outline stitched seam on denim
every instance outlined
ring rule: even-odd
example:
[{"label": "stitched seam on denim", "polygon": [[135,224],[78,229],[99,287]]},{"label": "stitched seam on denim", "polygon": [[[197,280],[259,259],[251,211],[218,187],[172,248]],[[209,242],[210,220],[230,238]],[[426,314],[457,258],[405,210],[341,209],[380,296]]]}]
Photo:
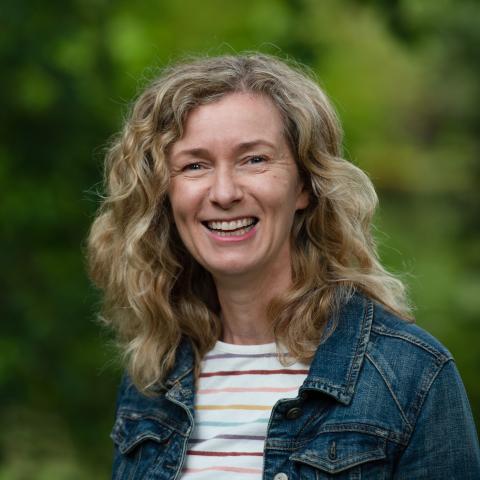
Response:
[{"label": "stitched seam on denim", "polygon": [[326,413],[328,409],[324,407],[321,412],[310,417],[306,421],[299,431],[295,433],[295,439],[287,441],[283,440],[272,439],[267,438],[265,442],[265,448],[271,448],[277,450],[293,450],[297,449],[301,447],[312,440],[316,437],[318,433],[317,431],[307,437],[303,437],[299,439],[304,429],[312,423],[314,419],[318,419]]},{"label": "stitched seam on denim", "polygon": [[372,435],[381,439],[385,445],[387,440],[394,441],[395,443],[399,443],[398,438],[397,440],[390,438],[392,436],[387,433],[386,435],[378,435],[368,429],[367,430],[359,428],[346,428],[348,429],[335,430],[326,430],[320,429],[311,436],[300,439],[291,440],[275,439],[267,439],[265,443],[265,450],[284,451],[294,452],[308,444],[320,435],[327,433],[359,433]]},{"label": "stitched seam on denim", "polygon": [[346,424],[328,425],[319,429],[318,433],[334,433],[351,432],[366,433],[377,436],[402,445],[406,445],[408,442],[408,438],[405,434],[393,432],[386,429],[382,429],[377,426],[364,423],[348,423]]},{"label": "stitched seam on denim", "polygon": [[350,369],[347,375],[346,392],[350,397],[353,395],[353,383],[352,378],[357,378],[363,362],[363,358],[365,353],[369,338],[369,332],[371,328],[373,317],[373,302],[366,298],[362,320],[362,326],[360,334],[361,335],[360,340],[357,344],[353,360],[350,366]]},{"label": "stitched seam on denim", "polygon": [[183,442],[183,446],[181,454],[181,460],[178,469],[174,478],[174,480],[178,479],[181,472],[186,459],[186,454],[188,439],[193,431],[194,425],[194,418],[188,407],[182,403],[177,401],[174,398],[169,400],[178,405],[185,410],[190,420],[190,425],[186,433],[187,439]]},{"label": "stitched seam on denim", "polygon": [[[125,417],[129,419],[129,420],[138,421],[145,419],[157,421],[159,423],[164,427],[170,430],[172,429],[176,432],[183,436],[187,436],[189,431],[183,432],[180,428],[180,424],[171,420],[171,417],[169,417],[169,422],[172,421],[172,423],[168,423],[161,417],[155,415],[149,414],[140,414],[136,411],[129,410],[125,409],[120,409],[117,415],[117,418]],[[132,413],[135,414],[137,415],[132,415]]]},{"label": "stitched seam on denim", "polygon": [[[369,455],[374,452],[379,453],[385,456],[386,439],[382,438],[382,443],[381,447],[376,447],[366,451],[362,451],[359,455],[358,453],[351,454],[347,457],[343,458],[338,458],[335,460],[329,460],[329,463],[333,464],[347,461],[352,458],[359,457],[363,459],[367,455]],[[311,451],[314,452],[314,450],[307,450],[303,455],[307,458],[313,459],[316,458],[320,458],[316,455],[314,456],[307,454]],[[291,456],[297,459],[300,457],[297,455]]]},{"label": "stitched seam on denim", "polygon": [[[352,465],[347,466],[346,468],[336,472],[334,472],[328,469],[324,468],[320,469],[318,464],[311,462],[307,460],[301,460],[291,459],[293,460],[303,464],[314,468],[315,470],[315,478],[318,479],[325,478],[324,475],[326,473],[330,476],[331,474],[344,473],[344,469],[349,469],[357,467],[363,463],[366,463],[364,462],[363,462]],[[318,476],[319,474],[319,469],[322,474],[322,477]],[[355,472],[353,470],[348,474]],[[349,476],[351,479],[350,474]]]},{"label": "stitched seam on denim", "polygon": [[409,334],[396,331],[384,326],[380,327],[372,325],[372,330],[377,334],[391,337],[396,338],[402,339],[417,346],[422,348],[432,355],[438,360],[445,362],[452,359],[452,357],[445,355],[426,343],[414,336]]},{"label": "stitched seam on denim", "polygon": [[[375,448],[362,453],[359,459],[354,463],[346,465],[338,470],[331,469],[318,464],[317,457],[313,457],[307,454],[303,457],[296,455],[291,455],[289,459],[303,463],[312,466],[316,468],[321,468],[329,473],[340,473],[347,469],[360,465],[369,461],[378,460],[386,457],[385,449],[386,445],[384,440],[383,447],[383,451],[380,447]],[[337,460],[337,463],[343,462],[347,462],[349,458],[355,457],[352,455],[346,459]],[[371,457],[372,453],[380,454],[380,456]],[[335,462],[330,461],[331,464],[335,464]]]},{"label": "stitched seam on denim", "polygon": [[[384,459],[385,455],[385,451],[378,447],[376,447],[364,452],[362,450],[361,454],[352,454],[345,458],[341,458],[336,460],[329,460],[329,463],[333,464],[333,465],[344,462],[348,462],[352,458],[359,458],[359,462],[361,463],[365,461],[365,457],[369,456],[373,453],[380,453]],[[314,461],[319,456],[313,456],[308,454],[308,449],[307,452],[303,454],[303,456],[296,455],[292,455],[292,459],[299,460],[301,461],[300,458]],[[358,465],[358,462],[354,464],[348,466],[353,466]],[[383,443],[385,449],[385,440]]]},{"label": "stitched seam on denim", "polygon": [[[441,366],[434,371],[429,379],[425,383],[424,388],[421,389],[419,394],[416,400],[417,405],[414,407],[418,409],[415,416],[415,424],[412,429],[408,437],[408,442],[410,442],[411,437],[415,430],[416,424],[421,413],[426,398],[431,389],[432,386],[435,380],[448,362],[444,362]],[[448,360],[453,362],[453,359]]]},{"label": "stitched seam on denim", "polygon": [[378,372],[383,380],[393,399],[398,408],[403,419],[409,428],[410,431],[413,427],[408,420],[406,415],[401,406],[391,386],[380,367],[376,363],[367,351],[366,353],[366,358],[371,362],[374,367]]},{"label": "stitched seam on denim", "polygon": [[374,426],[362,423],[362,424],[353,423],[349,424],[332,425],[318,429],[318,431],[313,435],[299,440],[289,441],[278,439],[267,438],[264,449],[264,455],[268,450],[281,451],[293,451],[297,450],[310,442],[315,438],[322,434],[333,433],[359,433],[372,435],[394,443],[398,445],[406,446],[408,443],[406,436],[403,434],[399,434]]},{"label": "stitched seam on denim", "polygon": [[320,411],[319,412],[314,414],[307,419],[304,424],[296,434],[298,436],[300,436],[303,432],[307,426],[309,426],[315,421],[321,417],[325,415],[329,408],[325,407],[321,407]]},{"label": "stitched seam on denim", "polygon": [[[306,440],[301,442],[290,445],[272,444],[274,445],[270,444],[269,445],[265,444],[264,451],[264,457],[268,450],[269,451],[292,452],[296,451],[297,450],[309,442]],[[308,440],[312,440],[313,437]]]},{"label": "stitched seam on denim", "polygon": [[[322,392],[326,393],[330,393],[329,390],[334,390],[342,392],[345,390],[345,385],[334,384],[327,378],[312,375],[307,377],[302,386],[302,387],[307,388],[313,388],[314,390],[318,390],[317,386],[319,383],[322,388]],[[323,389],[324,387],[329,391],[326,391]]]},{"label": "stitched seam on denim", "polygon": [[170,437],[172,433],[171,430],[168,436],[164,438],[154,434],[152,434],[152,432],[147,431],[134,437],[129,443],[128,448],[129,452],[132,448],[137,446],[138,444],[143,443],[143,441],[147,439],[152,440],[160,444],[167,442]]},{"label": "stitched seam on denim", "polygon": [[[328,474],[332,474],[343,473],[345,470],[353,468],[365,463],[370,459],[363,459],[360,461],[350,465],[346,465],[345,467],[341,469],[336,471],[325,467],[314,462],[314,460],[292,458],[292,460],[312,467]],[[372,460],[378,460],[386,457],[384,456],[382,457],[377,457]],[[316,478],[322,478],[321,476]]]}]

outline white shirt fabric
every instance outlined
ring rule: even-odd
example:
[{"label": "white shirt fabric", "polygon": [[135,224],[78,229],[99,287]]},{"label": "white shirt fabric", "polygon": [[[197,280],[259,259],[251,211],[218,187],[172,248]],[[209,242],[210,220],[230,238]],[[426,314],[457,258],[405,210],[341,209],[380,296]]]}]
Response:
[{"label": "white shirt fabric", "polygon": [[294,398],[307,375],[309,366],[298,362],[284,366],[278,359],[276,344],[254,345],[240,345],[228,344],[219,341],[203,360],[195,394],[195,425],[188,447],[187,455],[182,474],[182,480],[207,480],[214,479],[258,480],[262,479],[264,442],[272,408],[277,401],[284,398]]}]

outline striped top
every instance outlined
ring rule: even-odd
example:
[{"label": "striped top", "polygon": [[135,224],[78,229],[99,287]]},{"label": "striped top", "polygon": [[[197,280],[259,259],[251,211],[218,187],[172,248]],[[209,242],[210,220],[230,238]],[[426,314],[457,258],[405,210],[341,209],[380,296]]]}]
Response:
[{"label": "striped top", "polygon": [[264,441],[272,408],[279,399],[296,397],[300,387],[307,375],[309,366],[301,363],[294,363],[288,366],[282,365],[277,357],[276,343],[261,345],[237,345],[217,342],[214,348],[205,356],[196,388],[195,405],[195,426],[188,446],[187,455],[182,474],[182,480],[230,479],[243,480],[256,480],[262,478]]}]

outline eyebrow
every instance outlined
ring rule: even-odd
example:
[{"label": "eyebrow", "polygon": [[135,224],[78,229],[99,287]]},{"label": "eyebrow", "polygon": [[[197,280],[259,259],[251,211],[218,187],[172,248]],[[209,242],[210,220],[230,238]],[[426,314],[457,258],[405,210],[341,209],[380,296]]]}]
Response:
[{"label": "eyebrow", "polygon": [[[260,139],[244,142],[242,142],[235,146],[234,150],[238,153],[241,153],[255,147],[262,145],[275,149],[275,145],[270,142],[266,140]],[[189,148],[178,151],[175,156],[187,155],[202,158],[211,156],[209,150],[201,147],[196,147],[194,148]]]}]

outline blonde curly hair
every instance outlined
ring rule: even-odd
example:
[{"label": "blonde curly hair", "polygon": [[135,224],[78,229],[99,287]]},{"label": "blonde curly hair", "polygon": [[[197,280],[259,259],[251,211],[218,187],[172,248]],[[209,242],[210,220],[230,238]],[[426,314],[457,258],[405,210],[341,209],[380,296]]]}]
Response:
[{"label": "blonde curly hair", "polygon": [[358,290],[380,302],[393,312],[407,319],[411,317],[403,283],[380,264],[371,230],[372,217],[378,200],[371,181],[363,171],[341,157],[342,133],[336,114],[324,92],[303,68],[264,54],[248,53],[184,61],[169,67],[142,92],[135,102],[120,134],[115,138],[106,157],[105,174],[106,193],[90,231],[88,242],[88,264],[92,280],[104,293],[103,320],[114,328],[131,377],[139,388],[147,393],[154,384],[162,381],[172,367],[182,337],[190,338],[198,365],[200,360],[221,336],[218,299],[212,277],[193,258],[184,246],[175,227],[168,198],[169,172],[166,159],[169,147],[181,137],[187,115],[197,106],[216,101],[229,93],[246,92],[269,96],[278,109],[285,124],[285,134],[296,160],[299,172],[310,197],[309,206],[296,214],[292,231],[292,287],[279,298],[273,299],[267,312],[277,341],[283,343],[295,358],[308,362],[318,345],[328,318],[353,290]]}]

